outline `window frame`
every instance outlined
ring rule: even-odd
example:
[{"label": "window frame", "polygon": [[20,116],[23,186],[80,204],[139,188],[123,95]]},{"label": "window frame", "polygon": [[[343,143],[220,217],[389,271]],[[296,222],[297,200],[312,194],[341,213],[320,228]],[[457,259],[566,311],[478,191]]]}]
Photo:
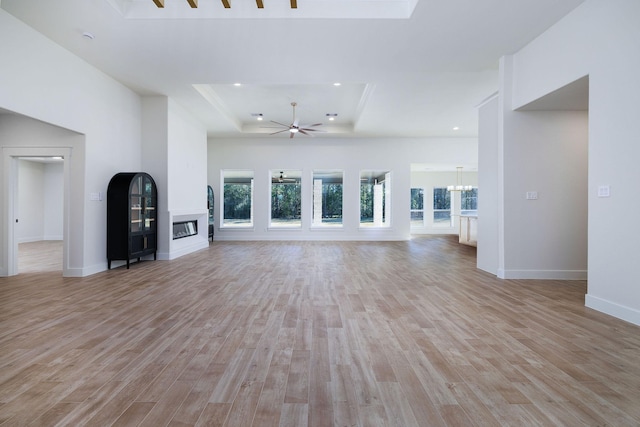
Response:
[{"label": "window frame", "polygon": [[[360,181],[359,186],[359,229],[383,229],[391,227],[392,215],[392,172],[389,170],[361,170],[359,176]],[[372,186],[371,193],[371,202],[372,216],[371,221],[363,221],[362,211],[363,213],[363,182]],[[375,199],[381,197],[381,206],[378,207],[379,211],[380,221],[376,222],[376,204]],[[379,193],[376,197],[375,185],[382,185],[379,188]]]},{"label": "window frame", "polygon": [[[344,224],[344,171],[340,169],[318,169],[311,172],[312,181],[311,203],[312,205],[311,214],[311,228],[324,229],[330,229],[343,228]],[[340,184],[340,196],[339,221],[333,221],[325,220],[325,187],[332,184]],[[316,217],[317,212],[316,199],[317,195],[316,188],[316,180],[321,180],[320,210],[321,212],[319,221]],[[340,182],[324,182],[327,181],[334,181],[338,180]]]},{"label": "window frame", "polygon": [[[281,230],[285,229],[294,230],[302,229],[302,215],[303,211],[302,192],[302,187],[303,181],[302,174],[302,170],[298,169],[271,169],[269,172],[269,190],[268,223],[268,229]],[[274,208],[273,204],[274,190],[274,185],[278,186],[291,185],[297,185],[298,189],[298,198],[297,217],[291,223],[283,222],[274,222],[273,212]],[[283,182],[273,182],[282,176]],[[295,183],[286,182],[289,180],[296,180]]]},{"label": "window frame", "polygon": [[[410,228],[424,228],[426,219],[425,214],[425,196],[427,193],[425,187],[411,187],[410,189],[411,193],[410,198]],[[422,207],[418,209],[414,209],[413,206],[414,197],[413,194],[414,190],[418,190],[422,193],[421,196]],[[420,225],[416,224],[418,220],[414,221],[412,216],[416,213],[421,213],[422,217],[420,221]]]},{"label": "window frame", "polygon": [[[255,174],[253,170],[223,169],[220,172],[220,191],[219,216],[220,220],[219,227],[222,229],[252,229],[255,223],[254,212],[254,200],[255,190],[254,186],[255,178]],[[226,217],[225,207],[227,206],[227,191],[225,191],[225,187],[232,184],[241,185],[249,185],[249,216],[248,221],[244,222],[229,222],[229,218]]]},{"label": "window frame", "polygon": [[[432,194],[432,204],[433,208],[432,215],[432,226],[435,228],[449,228],[453,226],[452,200],[451,193],[446,187],[442,187],[434,186]],[[436,196],[440,189],[445,194],[445,198],[448,202],[448,209],[436,208]],[[444,220],[438,221],[436,218],[436,213],[448,212],[448,220]]]}]

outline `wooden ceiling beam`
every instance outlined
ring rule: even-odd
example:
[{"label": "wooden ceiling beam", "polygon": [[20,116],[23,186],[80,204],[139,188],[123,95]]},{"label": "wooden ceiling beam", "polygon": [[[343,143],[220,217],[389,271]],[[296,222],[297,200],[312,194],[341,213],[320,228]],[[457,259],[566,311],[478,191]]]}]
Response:
[{"label": "wooden ceiling beam", "polygon": [[[164,4],[165,0],[152,0],[158,8],[164,8],[165,6]],[[198,8],[198,0],[187,0],[187,1],[191,8]],[[224,8],[231,8],[229,0],[221,0]],[[262,9],[264,8],[263,0],[256,0],[257,8]],[[297,0],[290,0],[290,4],[292,9],[297,9]]]}]

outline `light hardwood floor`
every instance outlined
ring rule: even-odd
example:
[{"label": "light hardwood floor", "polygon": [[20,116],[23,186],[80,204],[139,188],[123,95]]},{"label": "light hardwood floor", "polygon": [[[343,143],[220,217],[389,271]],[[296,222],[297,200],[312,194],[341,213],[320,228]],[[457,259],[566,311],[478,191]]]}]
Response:
[{"label": "light hardwood floor", "polygon": [[62,274],[63,264],[63,242],[60,240],[46,240],[19,244],[18,255],[18,273],[44,272],[48,271],[52,272],[56,271]]},{"label": "light hardwood floor", "polygon": [[144,262],[82,278],[62,278],[60,273],[27,273],[0,280],[0,425],[177,426],[556,426],[640,426],[640,328],[583,307],[586,282],[566,281],[500,280],[475,268],[475,248],[457,244],[454,237],[420,237],[408,242],[213,242],[208,249],[171,261]]}]

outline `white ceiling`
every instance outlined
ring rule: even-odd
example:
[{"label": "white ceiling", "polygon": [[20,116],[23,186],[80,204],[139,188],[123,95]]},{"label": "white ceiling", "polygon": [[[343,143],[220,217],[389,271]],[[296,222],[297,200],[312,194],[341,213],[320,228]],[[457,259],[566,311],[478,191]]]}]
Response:
[{"label": "white ceiling", "polygon": [[[289,0],[264,0],[265,8],[258,10],[253,0],[231,0],[231,9],[222,8],[219,0],[200,0],[197,10],[186,7],[187,0],[166,0],[164,9],[158,9],[151,0],[1,0],[0,6],[67,49],[139,93],[169,96],[203,121],[211,137],[238,137],[259,134],[266,138],[287,138],[287,134],[269,135],[269,120],[290,124],[292,117],[291,102],[298,102],[296,113],[301,125],[322,122],[324,131],[317,137],[437,137],[477,137],[477,105],[498,89],[498,59],[503,55],[515,52],[585,0],[424,0],[322,0],[298,0],[298,10],[289,9]],[[326,114],[337,114],[337,121],[329,123]],[[260,124],[252,114],[262,114],[265,120]],[[340,16],[316,19],[312,16]],[[82,35],[91,32],[93,39]]]}]

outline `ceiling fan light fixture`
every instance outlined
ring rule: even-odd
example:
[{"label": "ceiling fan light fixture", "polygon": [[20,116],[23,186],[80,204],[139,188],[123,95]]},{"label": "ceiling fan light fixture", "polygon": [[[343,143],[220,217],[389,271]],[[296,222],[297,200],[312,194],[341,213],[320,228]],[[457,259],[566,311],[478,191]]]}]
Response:
[{"label": "ceiling fan light fixture", "polygon": [[280,130],[269,134],[272,135],[289,132],[289,138],[293,138],[297,133],[308,136],[313,136],[312,132],[324,132],[324,131],[314,128],[323,124],[321,123],[316,123],[307,125],[299,124],[299,120],[296,116],[295,109],[298,103],[294,102],[291,102],[292,110],[292,122],[288,124],[272,120],[270,121],[277,125]]}]

